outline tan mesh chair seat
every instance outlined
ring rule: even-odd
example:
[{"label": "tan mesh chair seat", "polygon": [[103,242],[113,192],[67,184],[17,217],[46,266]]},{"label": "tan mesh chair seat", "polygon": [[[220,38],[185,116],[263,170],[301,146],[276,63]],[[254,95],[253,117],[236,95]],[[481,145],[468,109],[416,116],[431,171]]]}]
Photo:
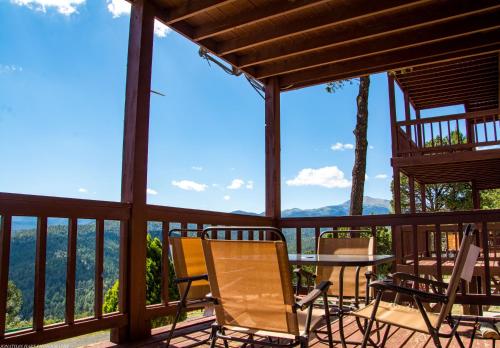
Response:
[{"label": "tan mesh chair seat", "polygon": [[[406,306],[398,305],[388,302],[381,301],[378,308],[375,319],[379,322],[396,326],[428,334],[429,332],[428,328],[421,313],[418,309]],[[373,309],[374,304],[372,303],[356,312],[356,316],[367,319],[370,319]],[[439,319],[439,315],[434,313],[428,313],[428,317],[431,325],[435,327]]]},{"label": "tan mesh chair seat", "polygon": [[[294,339],[295,335],[280,332],[261,330],[250,329],[241,327],[233,326],[226,326],[227,329],[238,332],[246,334],[252,334],[258,336],[265,337],[269,336],[274,337],[288,339]],[[314,308],[313,310],[311,322],[310,329],[314,329],[321,323],[324,316],[324,309],[320,308]],[[300,335],[305,334],[307,314],[307,310],[297,310],[297,315]]]},{"label": "tan mesh chair seat", "polygon": [[[293,290],[286,241],[280,230],[271,227],[250,229],[255,230],[262,230],[273,234],[281,240],[217,240],[208,238],[210,230],[245,230],[250,228],[238,227],[213,227],[204,230],[203,244],[216,317],[216,325],[212,334],[213,338],[211,347],[215,347],[216,340],[235,341],[250,344],[263,344],[254,336],[285,338],[293,342],[281,345],[285,347],[298,346],[307,347],[311,324],[316,325],[322,318],[329,324],[330,318],[328,309],[327,292],[330,283],[326,281],[317,286],[309,295],[300,300],[296,301]],[[314,310],[314,302],[321,296],[325,307]],[[248,338],[227,334],[228,330],[248,334]],[[328,324],[329,340],[332,340],[330,325]]]}]

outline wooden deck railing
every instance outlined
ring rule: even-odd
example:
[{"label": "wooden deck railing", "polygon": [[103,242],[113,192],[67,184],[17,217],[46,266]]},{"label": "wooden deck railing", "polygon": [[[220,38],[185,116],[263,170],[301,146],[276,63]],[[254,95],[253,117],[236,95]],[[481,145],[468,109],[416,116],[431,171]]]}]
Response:
[{"label": "wooden deck railing", "polygon": [[[466,294],[466,288],[458,298],[459,303],[500,305],[500,290],[496,284],[500,277],[500,264],[497,256],[499,247],[500,223],[500,210],[482,210],[474,211],[434,213],[401,214],[335,217],[305,218],[287,218],[281,219],[281,228],[294,231],[285,235],[291,236],[295,233],[295,245],[288,245],[299,252],[303,251],[303,245],[310,236],[304,238],[304,231],[314,229],[314,245],[317,245],[317,239],[322,229],[355,228],[371,229],[379,239],[383,229],[389,229],[392,238],[391,249],[396,258],[394,269],[422,275],[431,276],[437,279],[443,279],[449,270],[445,261],[453,262],[454,251],[458,246],[461,232],[466,224],[474,223],[479,231],[476,242],[482,248],[481,259],[476,268],[476,273],[478,284],[473,287],[475,293]],[[456,245],[452,245],[452,241],[457,241]],[[381,240],[378,241],[379,248]]]},{"label": "wooden deck railing", "polygon": [[[0,193],[1,232],[0,237],[0,343],[47,342],[110,328],[117,328],[127,324],[126,296],[127,292],[125,280],[120,282],[119,310],[108,314],[102,312],[103,292],[103,243],[104,221],[121,221],[120,242],[119,279],[123,280],[128,275],[127,260],[127,226],[130,216],[130,205],[121,203]],[[460,294],[458,301],[463,303],[500,305],[500,297],[496,288],[495,277],[500,276],[497,236],[500,231],[500,210],[446,213],[428,213],[392,215],[375,215],[354,217],[282,218],[278,223],[289,239],[289,250],[298,252],[313,251],[322,228],[358,227],[371,229],[380,237],[384,230],[389,230],[393,242],[388,246],[397,258],[395,266],[417,274],[423,274],[423,264],[429,260],[435,260],[435,278],[442,279],[446,274],[445,262],[453,259],[453,250],[457,248],[459,232],[467,223],[474,222],[480,231],[476,240],[482,249],[483,270],[477,276],[483,279],[476,294]],[[9,275],[9,262],[12,220],[16,216],[37,217],[33,321],[33,328],[5,333],[7,291]],[[261,216],[244,215],[147,205],[147,220],[160,226],[163,252],[162,302],[145,307],[146,318],[151,319],[173,313],[176,303],[168,297],[168,231],[173,227],[203,228],[209,225],[229,225],[264,226],[273,224],[273,219]],[[45,271],[47,244],[48,218],[68,218],[68,241],[65,318],[63,322],[49,325],[44,323]],[[95,219],[95,278],[94,313],[92,317],[75,319],[75,300],[76,246],[78,219]],[[221,233],[219,238],[252,239],[264,239],[264,235],[247,231],[234,231]]]},{"label": "wooden deck railing", "polygon": [[500,118],[498,109],[492,109],[483,111],[417,119],[401,121],[397,122],[398,129],[396,143],[398,146],[397,156],[409,156],[472,150],[480,147],[498,145],[500,144]]},{"label": "wooden deck railing", "polygon": [[[40,341],[51,341],[114,327],[119,327],[125,325],[128,319],[121,307],[118,312],[107,314],[102,314],[103,292],[103,266],[104,222],[109,220],[118,221],[123,225],[127,223],[129,216],[129,205],[121,203],[37,196],[0,193],[0,214],[1,218],[0,239],[0,343],[12,344]],[[32,328],[6,333],[6,308],[9,267],[10,245],[12,230],[12,217],[23,216],[36,217],[37,223],[36,231],[35,272],[33,310],[33,319]],[[48,325],[44,323],[46,263],[48,218],[68,218],[67,267],[65,317],[64,322]],[[93,317],[79,319],[75,319],[75,282],[77,251],[77,239],[78,219],[92,219],[96,220],[95,255],[95,272],[94,313]],[[126,240],[124,234],[127,228],[121,228],[121,243]],[[120,275],[126,274],[127,269],[120,269]],[[126,263],[120,261],[120,266]]]}]

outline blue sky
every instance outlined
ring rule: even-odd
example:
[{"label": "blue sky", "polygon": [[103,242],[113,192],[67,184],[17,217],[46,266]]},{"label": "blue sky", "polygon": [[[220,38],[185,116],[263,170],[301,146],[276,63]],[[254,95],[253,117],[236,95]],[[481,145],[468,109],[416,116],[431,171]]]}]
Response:
[{"label": "blue sky", "polygon": [[[123,117],[129,14],[129,5],[120,0],[0,0],[0,153],[2,164],[0,172],[0,191],[119,201],[120,195]],[[151,96],[151,122],[149,152],[148,202],[156,204],[223,211],[242,210],[260,212],[264,210],[264,102],[243,77],[231,77],[199,57],[197,46],[158,23],[155,32],[152,89],[164,94]],[[333,94],[327,94],[323,85],[285,93],[281,95],[282,138],[282,208],[311,208],[340,203],[349,199],[352,168],[357,84],[352,84]],[[390,133],[386,74],[372,76],[369,101],[368,160],[365,194],[390,199]],[[403,116],[400,102],[397,114]]]}]

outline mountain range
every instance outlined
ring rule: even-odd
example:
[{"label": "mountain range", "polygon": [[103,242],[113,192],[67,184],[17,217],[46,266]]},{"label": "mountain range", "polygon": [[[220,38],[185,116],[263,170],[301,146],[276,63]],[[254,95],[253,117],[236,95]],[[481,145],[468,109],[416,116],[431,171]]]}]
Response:
[{"label": "mountain range", "polygon": [[[313,217],[336,216],[349,216],[350,200],[337,205],[326,206],[312,209],[305,209],[295,208],[283,210],[281,214],[282,217]],[[368,197],[370,196],[364,196],[363,201],[363,215],[384,214],[389,214],[391,211],[391,207],[390,200]],[[264,213],[259,214],[240,210],[232,211],[232,213],[248,215],[264,215]]]}]

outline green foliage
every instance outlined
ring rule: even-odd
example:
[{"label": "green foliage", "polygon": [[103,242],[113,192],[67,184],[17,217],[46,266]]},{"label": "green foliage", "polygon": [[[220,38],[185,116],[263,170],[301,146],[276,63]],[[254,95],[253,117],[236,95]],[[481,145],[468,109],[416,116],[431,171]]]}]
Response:
[{"label": "green foliage", "polygon": [[10,281],[8,283],[7,297],[6,312],[6,326],[9,328],[14,326],[19,323],[20,319],[19,315],[20,313],[22,302],[22,294],[20,290],[16,286],[14,282]]},{"label": "green foliage", "polygon": [[500,209],[500,189],[490,189],[492,190],[487,190],[481,191],[481,199],[480,197],[481,204],[481,208],[484,209]]},{"label": "green foliage", "polygon": [[346,85],[350,85],[354,84],[355,80],[356,79],[350,79],[346,80],[341,80],[330,82],[327,83],[325,88],[328,93],[334,93],[339,90],[343,88]]},{"label": "green foliage", "polygon": [[119,294],[119,280],[116,280],[112,287],[105,293],[104,301],[103,306],[103,312],[105,313],[109,313],[114,312],[118,310]]},{"label": "green foliage", "polygon": [[[161,295],[162,271],[162,244],[159,238],[153,236],[148,233],[147,238],[146,280],[146,304],[162,303]],[[109,290],[105,294],[103,309],[104,313],[110,313],[118,310],[119,284],[118,279]],[[179,299],[178,287],[174,284],[175,275],[172,263],[169,259],[169,299],[174,301]],[[168,316],[167,317],[155,319],[151,322],[153,327],[163,326],[172,322],[172,317]],[[180,320],[186,319],[185,313]]]}]

